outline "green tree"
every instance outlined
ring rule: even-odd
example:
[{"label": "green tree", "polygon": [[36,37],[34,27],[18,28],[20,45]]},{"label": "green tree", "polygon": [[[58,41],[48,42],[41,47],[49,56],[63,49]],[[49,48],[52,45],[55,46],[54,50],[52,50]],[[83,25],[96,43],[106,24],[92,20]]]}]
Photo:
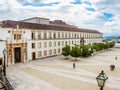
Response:
[{"label": "green tree", "polygon": [[76,45],[73,47],[72,46],[71,52],[71,56],[76,58],[74,59],[77,60],[77,58],[81,56],[81,54],[80,47]]},{"label": "green tree", "polygon": [[110,42],[110,48],[114,47],[115,46],[115,42]]},{"label": "green tree", "polygon": [[62,48],[62,55],[67,56],[67,59],[70,54],[70,47],[71,46],[67,45],[66,46]]},{"label": "green tree", "polygon": [[104,44],[102,43],[95,43],[93,44],[93,48],[95,51],[99,51],[104,49]]},{"label": "green tree", "polygon": [[91,49],[92,48],[88,45],[83,45],[79,48],[81,48],[81,56],[84,57],[90,56],[92,52]]}]

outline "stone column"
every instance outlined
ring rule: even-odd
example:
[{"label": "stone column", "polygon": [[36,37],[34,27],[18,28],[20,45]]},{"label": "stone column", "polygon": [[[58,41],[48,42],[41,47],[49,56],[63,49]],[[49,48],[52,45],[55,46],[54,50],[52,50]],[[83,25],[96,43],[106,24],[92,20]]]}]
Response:
[{"label": "stone column", "polygon": [[11,48],[12,52],[11,50],[12,53],[11,54],[12,58],[11,56],[12,60],[11,58],[11,64],[15,64],[14,55],[14,48]]}]

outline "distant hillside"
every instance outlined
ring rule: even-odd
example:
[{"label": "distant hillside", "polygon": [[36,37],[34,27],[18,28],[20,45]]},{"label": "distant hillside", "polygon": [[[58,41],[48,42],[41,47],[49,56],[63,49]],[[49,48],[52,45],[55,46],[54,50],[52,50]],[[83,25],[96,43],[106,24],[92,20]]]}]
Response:
[{"label": "distant hillside", "polygon": [[108,37],[104,37],[105,40],[111,40],[116,39],[120,39],[120,36],[110,36]]}]

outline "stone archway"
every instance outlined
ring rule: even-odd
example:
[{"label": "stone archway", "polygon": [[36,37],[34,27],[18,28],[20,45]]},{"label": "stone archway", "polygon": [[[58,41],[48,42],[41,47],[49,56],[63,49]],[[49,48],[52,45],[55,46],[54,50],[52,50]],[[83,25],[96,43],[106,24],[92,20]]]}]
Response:
[{"label": "stone archway", "polygon": [[12,44],[8,44],[7,46],[8,54],[8,64],[12,64],[17,63],[26,62],[27,60],[27,43],[16,43]]}]

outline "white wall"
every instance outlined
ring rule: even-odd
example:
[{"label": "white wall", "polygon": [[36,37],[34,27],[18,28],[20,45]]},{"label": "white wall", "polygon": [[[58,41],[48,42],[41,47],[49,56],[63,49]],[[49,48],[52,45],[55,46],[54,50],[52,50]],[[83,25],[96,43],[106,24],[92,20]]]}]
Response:
[{"label": "white wall", "polygon": [[34,19],[29,19],[22,21],[25,22],[34,23],[38,23],[36,22],[36,18],[32,18]]},{"label": "white wall", "polygon": [[8,37],[11,37],[11,32],[9,33],[7,32],[13,30],[9,28],[0,28],[0,39],[3,40],[7,40]]},{"label": "white wall", "polygon": [[25,31],[24,35],[23,33],[23,37],[24,37],[28,40],[32,39],[31,38],[31,30],[29,29],[21,29]]},{"label": "white wall", "polygon": [[27,41],[27,55],[28,61],[32,59],[32,43],[31,45],[32,42],[31,41]]},{"label": "white wall", "polygon": [[23,22],[34,23],[43,24],[47,24],[48,26],[49,22],[49,19],[41,18],[33,18],[31,19],[23,20]]}]

